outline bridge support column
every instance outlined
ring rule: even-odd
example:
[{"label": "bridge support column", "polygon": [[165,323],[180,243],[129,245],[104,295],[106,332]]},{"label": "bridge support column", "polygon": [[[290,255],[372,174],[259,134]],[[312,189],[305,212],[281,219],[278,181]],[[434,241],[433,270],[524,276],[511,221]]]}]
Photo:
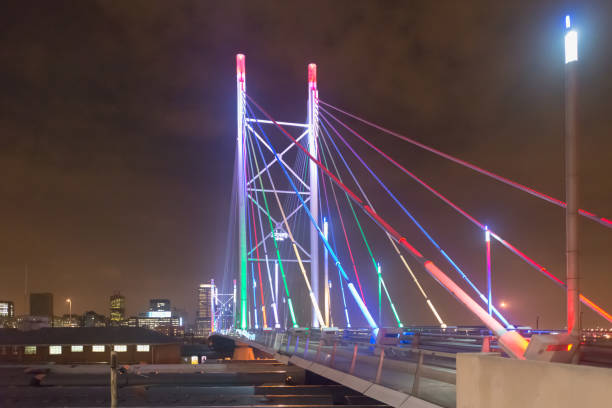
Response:
[{"label": "bridge support column", "polygon": [[239,275],[240,295],[239,316],[240,320],[239,325],[242,330],[247,329],[247,264],[246,231],[246,170],[245,166],[246,162],[245,147],[245,100],[246,96],[245,63],[245,56],[242,54],[237,54],[236,58],[237,68],[237,153],[236,168],[238,191],[238,216],[239,232]]},{"label": "bridge support column", "polygon": [[[308,64],[308,124],[309,128],[308,147],[309,152],[314,158],[318,158],[317,149],[318,115],[318,96],[316,70],[316,64]],[[317,228],[311,224],[310,231],[311,284],[315,301],[320,307],[319,300],[319,248]],[[318,171],[317,164],[313,161],[309,159],[310,211],[314,220],[319,224],[319,218],[318,177]],[[312,327],[319,327],[319,323],[317,317],[317,311],[313,305],[311,316],[311,321]]]}]

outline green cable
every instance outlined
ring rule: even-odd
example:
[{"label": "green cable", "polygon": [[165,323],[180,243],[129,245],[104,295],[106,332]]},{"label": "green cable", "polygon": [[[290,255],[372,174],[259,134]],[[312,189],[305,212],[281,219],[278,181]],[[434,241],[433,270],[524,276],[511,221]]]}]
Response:
[{"label": "green cable", "polygon": [[[292,301],[290,296],[286,278],[277,242],[274,236],[274,229],[264,188],[261,175],[258,178],[260,186],[268,219],[276,253],[280,271],[284,286],[290,311],[293,327],[298,327],[295,317]],[[249,151],[251,159],[251,167],[253,162],[255,163],[257,174],[260,172],[258,162],[255,156],[253,143],[251,138],[248,138],[251,148]]]},{"label": "green cable", "polygon": [[[349,195],[345,193],[350,208],[370,256],[379,279],[378,289],[379,305],[379,311],[382,307],[382,298],[381,283],[385,291],[398,325],[398,327],[403,327],[401,320],[400,320],[385,284],[382,278],[382,274],[380,273],[372,251],[364,232],[358,219],[358,217],[348,196]],[[338,178],[342,183],[342,179],[332,154],[324,138],[320,138],[324,141],[322,144],[326,149]],[[328,167],[325,155],[322,155],[325,163],[325,166]]]}]

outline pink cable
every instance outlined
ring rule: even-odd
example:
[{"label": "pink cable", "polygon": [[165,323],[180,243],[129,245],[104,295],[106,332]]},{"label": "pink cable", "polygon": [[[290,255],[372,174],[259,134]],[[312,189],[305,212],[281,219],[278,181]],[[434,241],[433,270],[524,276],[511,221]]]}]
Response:
[{"label": "pink cable", "polygon": [[[324,105],[381,131],[442,157],[487,176],[544,200],[566,209],[565,202],[509,179],[477,166],[473,164],[445,153],[393,131],[371,122],[357,116],[327,103],[319,99],[319,103]],[[612,220],[608,219],[604,217],[600,217],[593,213],[579,208],[579,214],[612,229]]]},{"label": "pink cable", "polygon": [[[411,172],[406,169],[346,124],[328,112],[323,108],[320,107],[320,111],[326,114],[348,130],[352,134],[361,140],[384,157],[393,164],[458,212],[463,215],[481,229],[484,230],[485,226],[476,219],[419,178]],[[561,286],[565,286],[565,283],[551,273],[544,267],[536,262],[521,251],[491,231],[491,235],[501,243],[508,249],[524,260],[533,267]],[[581,301],[603,317],[609,319],[610,315],[606,312],[602,313],[597,309],[604,310],[592,302],[581,298]]]}]

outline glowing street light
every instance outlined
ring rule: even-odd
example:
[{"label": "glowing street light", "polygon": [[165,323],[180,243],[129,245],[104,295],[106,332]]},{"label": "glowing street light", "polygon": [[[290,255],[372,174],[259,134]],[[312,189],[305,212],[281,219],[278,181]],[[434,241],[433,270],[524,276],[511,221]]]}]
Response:
[{"label": "glowing street light", "polygon": [[72,325],[71,311],[72,303],[71,299],[69,298],[67,298],[66,301],[69,305],[69,321],[70,323],[68,324]]},{"label": "glowing street light", "polygon": [[510,305],[504,301],[503,301],[501,302],[500,303],[500,307],[504,309],[505,309]]},{"label": "glowing street light", "polygon": [[578,36],[576,30],[572,29],[571,24],[570,16],[568,14],[565,19],[566,34],[565,35],[565,64],[578,60]]}]

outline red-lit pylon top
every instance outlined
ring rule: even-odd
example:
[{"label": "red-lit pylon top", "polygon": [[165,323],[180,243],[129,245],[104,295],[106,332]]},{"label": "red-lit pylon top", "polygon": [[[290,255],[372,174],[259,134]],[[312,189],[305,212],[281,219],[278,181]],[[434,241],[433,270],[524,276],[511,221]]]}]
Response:
[{"label": "red-lit pylon top", "polygon": [[245,55],[243,54],[237,54],[236,57],[237,77],[239,82],[244,82],[245,78]]},{"label": "red-lit pylon top", "polygon": [[317,89],[317,69],[316,64],[312,63],[311,62],[308,66],[308,77],[309,89]]}]

